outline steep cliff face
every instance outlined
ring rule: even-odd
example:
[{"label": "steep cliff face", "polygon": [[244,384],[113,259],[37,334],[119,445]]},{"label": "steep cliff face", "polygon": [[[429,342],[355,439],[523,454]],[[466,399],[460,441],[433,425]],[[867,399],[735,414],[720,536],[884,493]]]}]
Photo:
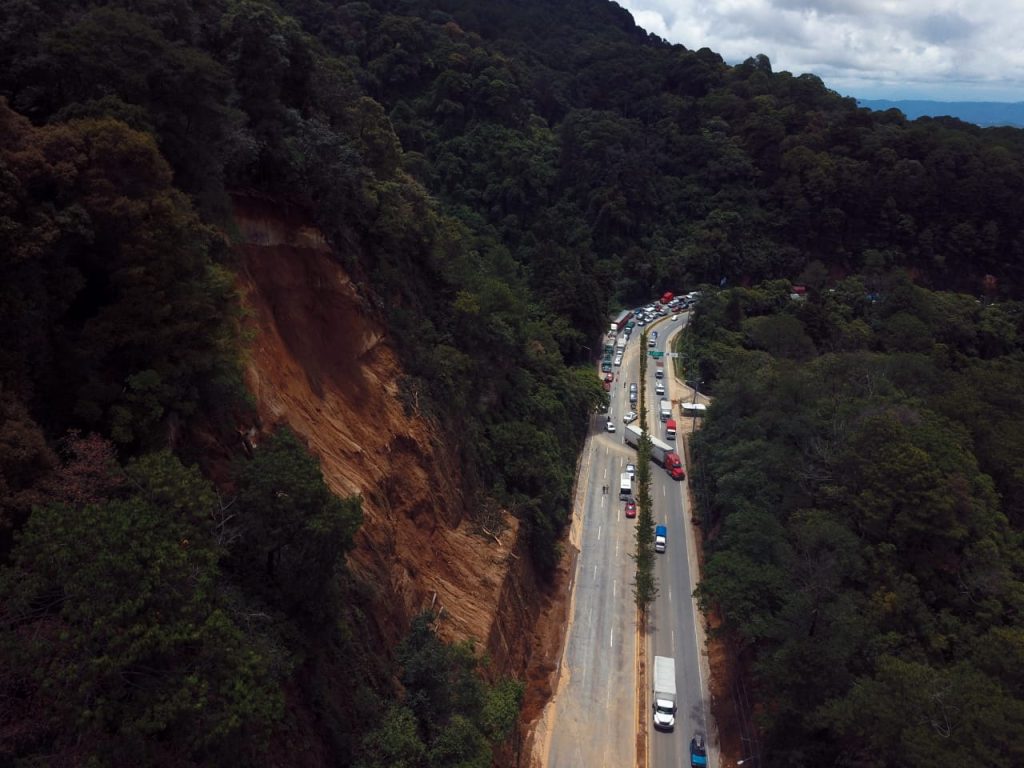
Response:
[{"label": "steep cliff face", "polygon": [[362,494],[365,519],[349,562],[352,570],[375,593],[373,618],[384,641],[392,644],[401,637],[413,616],[428,607],[440,612],[439,633],[447,639],[473,638],[488,651],[499,673],[525,677],[541,604],[517,520],[507,515],[498,537],[482,532],[469,516],[449,435],[442,435],[428,419],[404,409],[399,389],[403,372],[378,315],[339,264],[322,235],[297,216],[258,200],[240,199],[235,202],[242,266],[239,278],[252,338],[246,372],[264,430],[285,423],[318,455],[327,484],[339,495]]}]

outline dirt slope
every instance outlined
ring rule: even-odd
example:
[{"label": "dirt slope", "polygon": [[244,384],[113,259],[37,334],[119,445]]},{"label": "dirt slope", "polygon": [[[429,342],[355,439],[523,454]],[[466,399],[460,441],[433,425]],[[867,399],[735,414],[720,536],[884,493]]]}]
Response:
[{"label": "dirt slope", "polygon": [[403,373],[381,322],[336,260],[321,233],[277,206],[251,199],[237,199],[235,215],[241,241],[237,248],[243,260],[239,281],[253,338],[246,367],[247,381],[256,400],[263,430],[285,423],[319,456],[327,484],[339,495],[362,494],[365,520],[349,562],[354,573],[377,591],[375,619],[382,639],[390,645],[400,638],[414,615],[432,606],[443,613],[438,629],[448,639],[475,638],[495,661],[495,673],[526,677],[539,601],[516,519],[510,517],[499,541],[478,532],[471,523],[460,488],[460,472],[451,448],[425,418],[404,413],[397,389]]}]

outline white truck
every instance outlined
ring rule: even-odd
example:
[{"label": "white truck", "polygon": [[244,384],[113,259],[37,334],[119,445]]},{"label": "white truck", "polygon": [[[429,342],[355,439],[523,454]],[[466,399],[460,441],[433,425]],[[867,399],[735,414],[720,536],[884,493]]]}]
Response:
[{"label": "white truck", "polygon": [[[667,455],[676,451],[673,447],[653,436],[649,436],[651,444],[651,460],[661,466],[665,466]],[[629,424],[626,428],[624,435],[624,442],[635,449],[639,449],[639,443],[642,433],[641,429],[633,424]]]},{"label": "white truck", "polygon": [[660,419],[663,423],[672,417],[672,406],[670,400],[662,399],[660,402]]},{"label": "white truck", "polygon": [[629,473],[624,472],[620,476],[620,499],[625,500],[632,497],[632,480]]},{"label": "white truck", "polygon": [[654,722],[655,729],[671,730],[674,728],[677,705],[675,668],[674,659],[670,657],[654,656],[654,676],[652,701]]}]

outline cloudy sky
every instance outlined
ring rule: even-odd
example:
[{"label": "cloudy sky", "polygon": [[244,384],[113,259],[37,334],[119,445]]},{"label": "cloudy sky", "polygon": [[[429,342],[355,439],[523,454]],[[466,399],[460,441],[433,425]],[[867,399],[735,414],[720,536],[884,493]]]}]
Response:
[{"label": "cloudy sky", "polygon": [[759,53],[767,54],[775,71],[787,70],[795,74],[813,72],[838,93],[860,98],[929,99],[952,101],[1024,101],[1024,0],[617,0],[644,29],[691,49],[709,47],[734,64]]}]

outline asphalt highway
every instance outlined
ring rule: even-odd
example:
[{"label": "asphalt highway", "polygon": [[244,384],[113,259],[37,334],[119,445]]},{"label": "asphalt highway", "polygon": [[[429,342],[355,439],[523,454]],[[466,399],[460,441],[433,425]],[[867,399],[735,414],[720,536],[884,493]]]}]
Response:
[{"label": "asphalt highway", "polygon": [[[635,329],[610,394],[615,433],[605,431],[606,415],[595,416],[581,465],[582,522],[572,610],[563,658],[563,670],[546,764],[552,768],[598,767],[619,768],[636,765],[636,612],[632,593],[635,520],[624,517],[624,502],[618,498],[619,478],[627,463],[636,463],[636,451],[623,443],[623,415],[629,410],[628,383],[639,382],[639,358],[650,350],[640,348],[640,329]],[[685,483],[673,480],[659,465],[651,464],[655,522],[668,524],[668,550],[659,555],[655,573],[660,591],[651,611],[647,652],[649,666],[655,654],[675,657],[679,708],[674,732],[655,732],[649,713],[645,713],[650,729],[650,767],[687,766],[689,738],[697,731],[706,732],[704,700],[707,682],[701,679],[689,557],[696,557],[687,535]],[[650,434],[665,439],[664,428],[658,417],[658,402],[663,398],[655,394],[654,361],[649,358],[645,387]],[[685,313],[676,323],[665,319],[654,324],[660,335],[656,348],[667,352],[669,337],[685,324]],[[672,376],[666,373],[666,397],[672,397]],[[690,425],[681,421],[676,410],[680,431]]]}]

